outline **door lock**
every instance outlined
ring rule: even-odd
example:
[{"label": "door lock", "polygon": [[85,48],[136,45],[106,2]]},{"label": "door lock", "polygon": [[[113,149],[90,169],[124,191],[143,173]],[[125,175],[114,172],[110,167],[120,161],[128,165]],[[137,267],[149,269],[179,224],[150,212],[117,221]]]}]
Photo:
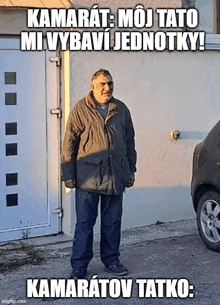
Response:
[{"label": "door lock", "polygon": [[60,207],[56,208],[51,212],[54,214],[58,214],[58,217],[62,218],[63,216],[63,212],[62,208],[58,208]]}]

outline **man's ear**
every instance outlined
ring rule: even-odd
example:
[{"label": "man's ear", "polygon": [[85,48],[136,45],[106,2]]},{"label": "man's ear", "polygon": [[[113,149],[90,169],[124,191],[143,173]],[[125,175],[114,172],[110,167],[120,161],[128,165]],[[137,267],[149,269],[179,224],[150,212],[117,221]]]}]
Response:
[{"label": "man's ear", "polygon": [[94,90],[94,83],[91,83],[91,90]]}]

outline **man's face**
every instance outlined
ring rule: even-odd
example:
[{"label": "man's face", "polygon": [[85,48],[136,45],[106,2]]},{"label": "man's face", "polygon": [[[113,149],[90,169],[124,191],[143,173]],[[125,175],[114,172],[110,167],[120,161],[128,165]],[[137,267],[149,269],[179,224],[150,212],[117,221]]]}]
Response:
[{"label": "man's face", "polygon": [[113,86],[113,79],[109,76],[99,75],[93,82],[91,86],[91,90],[93,91],[93,94],[97,102],[101,104],[106,103],[111,99],[113,92],[114,87]]}]

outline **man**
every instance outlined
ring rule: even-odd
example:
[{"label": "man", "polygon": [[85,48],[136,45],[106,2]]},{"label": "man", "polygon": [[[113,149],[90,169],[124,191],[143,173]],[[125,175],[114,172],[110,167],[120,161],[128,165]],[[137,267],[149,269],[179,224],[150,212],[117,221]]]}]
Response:
[{"label": "man", "polygon": [[88,265],[93,256],[92,243],[93,245],[93,228],[97,217],[99,200],[101,204],[101,232],[100,251],[101,259],[105,266],[107,271],[117,275],[124,275],[128,274],[128,270],[119,262],[119,249],[121,225],[123,190],[134,185],[134,173],[136,170],[136,152],[134,146],[134,130],[129,110],[123,103],[112,96],[114,86],[111,74],[107,70],[101,69],[93,75],[91,83],[91,90],[88,95],[77,103],[71,111],[68,119],[61,156],[62,178],[68,188],[76,188],[76,210],[77,220],[73,244],[71,261],[72,269],[71,277],[76,279],[86,277]]}]

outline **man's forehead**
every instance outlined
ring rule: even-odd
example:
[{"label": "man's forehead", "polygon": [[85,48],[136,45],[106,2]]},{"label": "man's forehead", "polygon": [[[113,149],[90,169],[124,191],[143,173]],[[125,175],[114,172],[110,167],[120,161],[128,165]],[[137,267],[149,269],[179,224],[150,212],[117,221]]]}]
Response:
[{"label": "man's forehead", "polygon": [[112,77],[108,75],[104,76],[106,75],[100,75],[94,80],[97,82],[107,82],[112,81]]}]

